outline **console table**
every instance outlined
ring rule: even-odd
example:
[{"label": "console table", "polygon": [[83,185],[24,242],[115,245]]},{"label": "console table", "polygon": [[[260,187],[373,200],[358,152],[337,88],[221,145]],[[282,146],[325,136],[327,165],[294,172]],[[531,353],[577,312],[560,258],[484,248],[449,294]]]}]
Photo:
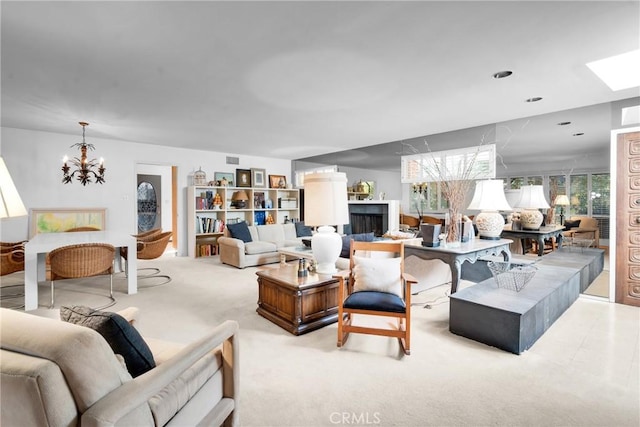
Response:
[{"label": "console table", "polygon": [[466,261],[472,263],[481,258],[487,256],[496,256],[502,254],[505,261],[509,261],[511,257],[509,245],[513,242],[508,239],[493,240],[475,239],[465,243],[461,243],[458,247],[443,246],[437,247],[426,247],[421,245],[422,239],[410,239],[405,241],[404,250],[406,258],[413,255],[426,260],[438,259],[450,266],[452,276],[451,295],[456,292],[460,281],[462,264]]},{"label": "console table", "polygon": [[315,330],[337,321],[338,317],[338,309],[339,281],[330,275],[311,273],[303,277],[297,277],[298,265],[286,264],[278,267],[268,267],[257,271],[259,292],[257,313],[293,334],[298,335]]},{"label": "console table", "polygon": [[553,225],[551,226],[542,227],[538,230],[513,230],[509,228],[505,228],[502,232],[501,236],[507,238],[516,238],[520,240],[523,253],[524,253],[524,248],[523,239],[529,239],[536,240],[538,244],[538,256],[543,256],[544,252],[544,240],[554,237],[557,238],[558,248],[562,248],[562,231],[564,231],[565,227],[560,225]]}]

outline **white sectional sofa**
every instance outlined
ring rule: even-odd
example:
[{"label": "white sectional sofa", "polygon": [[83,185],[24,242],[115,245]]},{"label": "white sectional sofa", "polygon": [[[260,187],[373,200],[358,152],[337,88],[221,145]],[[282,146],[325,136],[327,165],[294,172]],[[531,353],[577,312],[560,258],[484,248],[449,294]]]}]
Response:
[{"label": "white sectional sofa", "polygon": [[296,226],[292,223],[285,224],[276,224],[253,226],[248,226],[251,238],[251,242],[246,242],[238,238],[231,237],[229,230],[225,229],[225,235],[218,239],[220,262],[240,268],[278,262],[280,261],[279,248],[290,246],[298,246],[302,245],[302,237],[297,237],[296,232]]}]

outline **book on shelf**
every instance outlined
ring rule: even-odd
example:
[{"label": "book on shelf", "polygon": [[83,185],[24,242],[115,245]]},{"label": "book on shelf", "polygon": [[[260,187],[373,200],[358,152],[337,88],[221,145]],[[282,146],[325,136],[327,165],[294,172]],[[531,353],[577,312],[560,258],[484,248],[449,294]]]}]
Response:
[{"label": "book on shelf", "polygon": [[217,218],[196,216],[196,221],[198,228],[197,232],[200,234],[209,233],[223,233],[225,226],[225,222],[222,220]]},{"label": "book on shelf", "polygon": [[200,244],[202,245],[198,245],[198,255],[201,256],[210,256],[217,255],[218,253],[218,246],[215,244]]}]

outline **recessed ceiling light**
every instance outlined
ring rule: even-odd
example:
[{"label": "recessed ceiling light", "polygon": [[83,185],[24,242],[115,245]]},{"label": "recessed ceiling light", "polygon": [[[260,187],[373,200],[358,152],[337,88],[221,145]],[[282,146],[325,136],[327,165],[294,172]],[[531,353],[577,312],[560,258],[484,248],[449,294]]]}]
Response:
[{"label": "recessed ceiling light", "polygon": [[591,62],[586,64],[611,90],[615,91],[640,86],[640,50],[636,50],[630,52]]},{"label": "recessed ceiling light", "polygon": [[562,121],[564,122],[560,122],[556,125],[562,126],[565,126],[571,124],[571,122],[569,121]]},{"label": "recessed ceiling light", "polygon": [[499,79],[511,76],[513,74],[512,71],[504,70],[506,71],[503,71],[497,72],[493,74],[493,78],[498,79]]},{"label": "recessed ceiling light", "polygon": [[526,102],[530,102],[529,103],[533,102],[537,102],[543,99],[542,97],[534,97],[532,98],[526,99]]},{"label": "recessed ceiling light", "polygon": [[578,133],[574,133],[573,136],[581,136],[585,134],[581,132],[580,132]]}]

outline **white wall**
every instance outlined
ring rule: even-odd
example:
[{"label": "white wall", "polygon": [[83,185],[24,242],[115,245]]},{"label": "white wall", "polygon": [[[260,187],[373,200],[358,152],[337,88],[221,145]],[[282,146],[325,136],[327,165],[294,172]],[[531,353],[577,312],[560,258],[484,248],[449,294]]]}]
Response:
[{"label": "white wall", "polygon": [[[214,172],[235,172],[236,168],[249,169],[253,167],[265,168],[268,174],[277,174],[291,176],[291,161],[289,160],[185,149],[97,138],[93,138],[89,128],[86,137],[87,142],[95,145],[95,151],[88,153],[98,158],[104,157],[106,170],[105,177],[106,183],[102,185],[92,183],[84,187],[80,183],[63,184],[61,168],[63,155],[74,157],[79,155],[79,151],[68,147],[82,139],[80,134],[68,135],[1,127],[0,151],[27,209],[42,208],[107,207],[107,228],[114,230],[120,230],[132,234],[136,233],[136,164],[174,165],[178,167],[178,254],[186,257],[186,188],[190,181],[190,177],[200,166],[212,180]],[[28,217],[14,218],[1,221],[0,241],[16,241],[28,238]],[[227,155],[240,157],[240,165],[225,165]]]}]

